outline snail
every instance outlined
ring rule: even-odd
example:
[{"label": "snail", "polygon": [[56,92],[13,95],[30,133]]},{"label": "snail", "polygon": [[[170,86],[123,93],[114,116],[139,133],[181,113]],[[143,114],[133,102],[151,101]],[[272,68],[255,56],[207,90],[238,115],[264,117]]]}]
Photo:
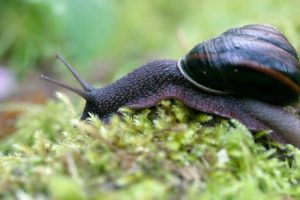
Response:
[{"label": "snail", "polygon": [[271,25],[262,25],[254,24],[236,28],[232,28],[216,37],[198,44],[187,54],[178,60],[156,60],[143,65],[111,85],[98,89],[94,88],[84,81],[73,68],[60,56],[56,57],[63,62],[77,80],[83,89],[81,90],[70,86],[41,74],[41,79],[54,83],[74,92],[86,100],[86,104],[80,120],[86,119],[90,113],[96,114],[101,119],[106,120],[121,107],[125,106],[134,109],[140,109],[154,106],[163,99],[177,99],[192,108],[203,112],[227,118],[235,118],[248,127],[251,131],[272,130],[272,137],[280,142],[289,143],[300,148],[300,120],[295,116],[284,110],[283,106],[296,101],[300,92],[300,74],[299,59],[296,51],[283,34]]}]

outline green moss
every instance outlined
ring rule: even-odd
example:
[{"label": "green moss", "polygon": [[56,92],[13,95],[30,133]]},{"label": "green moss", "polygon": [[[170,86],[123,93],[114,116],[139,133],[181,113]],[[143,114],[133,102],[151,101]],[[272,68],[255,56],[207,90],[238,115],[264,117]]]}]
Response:
[{"label": "green moss", "polygon": [[22,198],[67,199],[256,199],[300,199],[300,188],[299,184],[300,176],[300,151],[290,145],[277,144],[263,139],[268,133],[263,131],[256,138],[241,124],[235,120],[225,120],[194,111],[175,101],[163,101],[157,107],[140,111],[135,111],[125,108],[119,109],[123,119],[114,116],[108,125],[102,123],[95,116],[91,116],[87,122],[78,121],[79,110],[76,110],[66,97],[60,94],[60,102],[50,102],[45,106],[28,110],[18,122],[18,131],[11,137],[1,143],[0,170],[0,197],[7,199]]}]

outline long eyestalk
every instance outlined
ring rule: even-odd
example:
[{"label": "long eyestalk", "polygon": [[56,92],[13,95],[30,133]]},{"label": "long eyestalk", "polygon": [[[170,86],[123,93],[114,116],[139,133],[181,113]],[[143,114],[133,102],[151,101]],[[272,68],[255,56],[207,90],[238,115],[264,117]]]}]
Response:
[{"label": "long eyestalk", "polygon": [[71,91],[79,95],[85,99],[87,100],[89,97],[88,92],[90,92],[92,88],[88,83],[83,80],[75,70],[62,56],[58,55],[56,55],[56,58],[62,62],[69,70],[80,84],[82,86],[83,90],[78,89],[70,86],[66,84],[51,78],[42,74],[40,77],[41,80],[44,80],[53,83]]},{"label": "long eyestalk", "polygon": [[85,91],[90,91],[91,87],[86,81],[82,79],[72,66],[61,56],[60,55],[56,55],[56,58],[62,62],[69,70],[80,84],[84,90]]},{"label": "long eyestalk", "polygon": [[81,96],[82,98],[87,99],[88,99],[88,96],[86,92],[70,86],[65,84],[65,83],[60,82],[56,80],[46,76],[42,74],[41,76],[40,74],[40,79],[43,80],[47,81],[60,86],[73,92]]}]

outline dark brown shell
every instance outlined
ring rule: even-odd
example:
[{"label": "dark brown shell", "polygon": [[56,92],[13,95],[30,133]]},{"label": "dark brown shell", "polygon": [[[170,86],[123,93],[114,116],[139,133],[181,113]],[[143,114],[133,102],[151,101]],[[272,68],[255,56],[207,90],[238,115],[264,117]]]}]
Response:
[{"label": "dark brown shell", "polygon": [[269,25],[250,25],[242,27],[230,29],[217,37],[201,43],[196,46],[184,57],[178,62],[178,66],[186,77],[203,89],[218,94],[232,94],[238,96],[249,97],[277,104],[285,104],[296,100],[300,91],[300,69],[298,56],[296,51],[283,34],[273,27]]}]

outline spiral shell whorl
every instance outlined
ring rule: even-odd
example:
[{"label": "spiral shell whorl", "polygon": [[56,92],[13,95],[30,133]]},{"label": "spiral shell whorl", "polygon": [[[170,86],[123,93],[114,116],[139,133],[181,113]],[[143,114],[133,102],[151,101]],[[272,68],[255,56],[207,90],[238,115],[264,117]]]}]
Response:
[{"label": "spiral shell whorl", "polygon": [[213,91],[220,91],[220,94],[232,93],[238,96],[243,96],[250,97],[277,104],[285,104],[289,102],[294,101],[298,98],[298,94],[300,90],[300,70],[297,53],[293,47],[288,41],[284,35],[275,28],[269,25],[250,25],[242,27],[230,29],[219,36],[207,41],[201,43],[196,46],[183,58],[179,62],[180,69],[185,73],[183,74],[198,84]]}]

